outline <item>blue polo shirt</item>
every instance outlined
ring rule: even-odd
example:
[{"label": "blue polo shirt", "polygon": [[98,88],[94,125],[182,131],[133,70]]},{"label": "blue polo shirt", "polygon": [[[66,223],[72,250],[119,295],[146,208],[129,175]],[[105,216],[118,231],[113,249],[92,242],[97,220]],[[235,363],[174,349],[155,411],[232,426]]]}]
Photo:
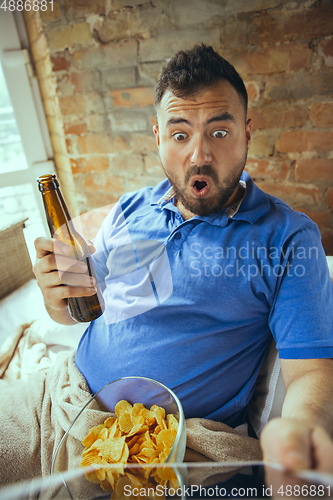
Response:
[{"label": "blue polo shirt", "polygon": [[105,314],[92,322],[80,341],[75,358],[77,366],[86,379],[93,393],[112,381],[125,376],[145,376],[159,381],[171,388],[181,400],[186,417],[206,417],[235,426],[243,423],[259,370],[273,334],[282,358],[333,358],[333,300],[332,286],[318,228],[306,215],[296,212],[284,202],[261,191],[245,171],[242,178],[246,185],[246,194],[238,210],[225,209],[208,216],[197,216],[185,221],[170,195],[170,184],[166,179],[154,188],[147,188],[122,196],[105,220],[95,240],[94,264],[106,304]]}]

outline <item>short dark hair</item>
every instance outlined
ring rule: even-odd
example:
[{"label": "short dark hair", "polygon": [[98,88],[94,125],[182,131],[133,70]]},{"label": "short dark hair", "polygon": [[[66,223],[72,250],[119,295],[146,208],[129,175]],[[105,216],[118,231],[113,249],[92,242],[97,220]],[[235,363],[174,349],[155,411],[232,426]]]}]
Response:
[{"label": "short dark hair", "polygon": [[204,89],[222,80],[226,80],[232,85],[239,95],[245,111],[245,117],[247,113],[248,97],[244,82],[234,67],[226,60],[221,56],[215,52],[213,48],[204,44],[196,45],[191,49],[186,51],[182,50],[176,53],[172,59],[166,64],[162,71],[155,89],[155,106],[157,106],[161,101],[165,92],[170,89],[177,97],[183,98],[187,98],[192,96]]}]

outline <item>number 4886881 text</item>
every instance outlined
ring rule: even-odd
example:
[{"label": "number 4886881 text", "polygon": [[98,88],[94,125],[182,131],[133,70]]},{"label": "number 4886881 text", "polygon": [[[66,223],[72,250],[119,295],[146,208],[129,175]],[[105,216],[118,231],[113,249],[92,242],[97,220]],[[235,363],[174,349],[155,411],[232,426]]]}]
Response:
[{"label": "number 4886881 text", "polygon": [[0,9],[7,11],[46,11],[50,8],[53,12],[53,0],[3,0],[0,6]]}]

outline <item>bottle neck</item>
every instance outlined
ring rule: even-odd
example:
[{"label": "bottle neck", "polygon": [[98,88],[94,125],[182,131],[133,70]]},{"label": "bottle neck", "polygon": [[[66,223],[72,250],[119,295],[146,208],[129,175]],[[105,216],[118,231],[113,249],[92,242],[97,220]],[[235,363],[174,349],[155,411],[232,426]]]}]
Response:
[{"label": "bottle neck", "polygon": [[68,237],[68,234],[75,232],[75,231],[69,212],[59,188],[58,187],[53,190],[49,189],[44,190],[42,193],[45,210],[47,221],[50,231],[52,237]]},{"label": "bottle neck", "polygon": [[77,234],[74,228],[72,220],[62,194],[57,180],[55,174],[47,174],[38,178],[38,186],[42,196],[46,216],[51,236],[74,244],[73,239]]}]

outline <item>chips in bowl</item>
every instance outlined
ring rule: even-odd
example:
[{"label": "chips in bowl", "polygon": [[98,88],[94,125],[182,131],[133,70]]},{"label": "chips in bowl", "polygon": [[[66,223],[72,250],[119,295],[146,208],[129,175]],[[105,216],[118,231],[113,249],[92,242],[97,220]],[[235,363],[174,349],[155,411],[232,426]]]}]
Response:
[{"label": "chips in bowl", "polygon": [[[105,490],[115,490],[111,498],[118,498],[123,492],[125,485],[134,490],[139,491],[142,497],[142,489],[156,488],[156,486],[177,488],[179,485],[174,471],[170,468],[156,467],[156,464],[166,463],[178,432],[178,421],[172,413],[165,416],[165,409],[153,404],[149,409],[138,403],[131,404],[124,400],[120,400],[115,407],[115,416],[105,420],[104,424],[93,427],[82,442],[85,447],[82,456],[81,466],[97,465],[96,470],[85,475],[88,480],[98,484]],[[130,464],[139,464],[143,467],[131,467]]]}]

